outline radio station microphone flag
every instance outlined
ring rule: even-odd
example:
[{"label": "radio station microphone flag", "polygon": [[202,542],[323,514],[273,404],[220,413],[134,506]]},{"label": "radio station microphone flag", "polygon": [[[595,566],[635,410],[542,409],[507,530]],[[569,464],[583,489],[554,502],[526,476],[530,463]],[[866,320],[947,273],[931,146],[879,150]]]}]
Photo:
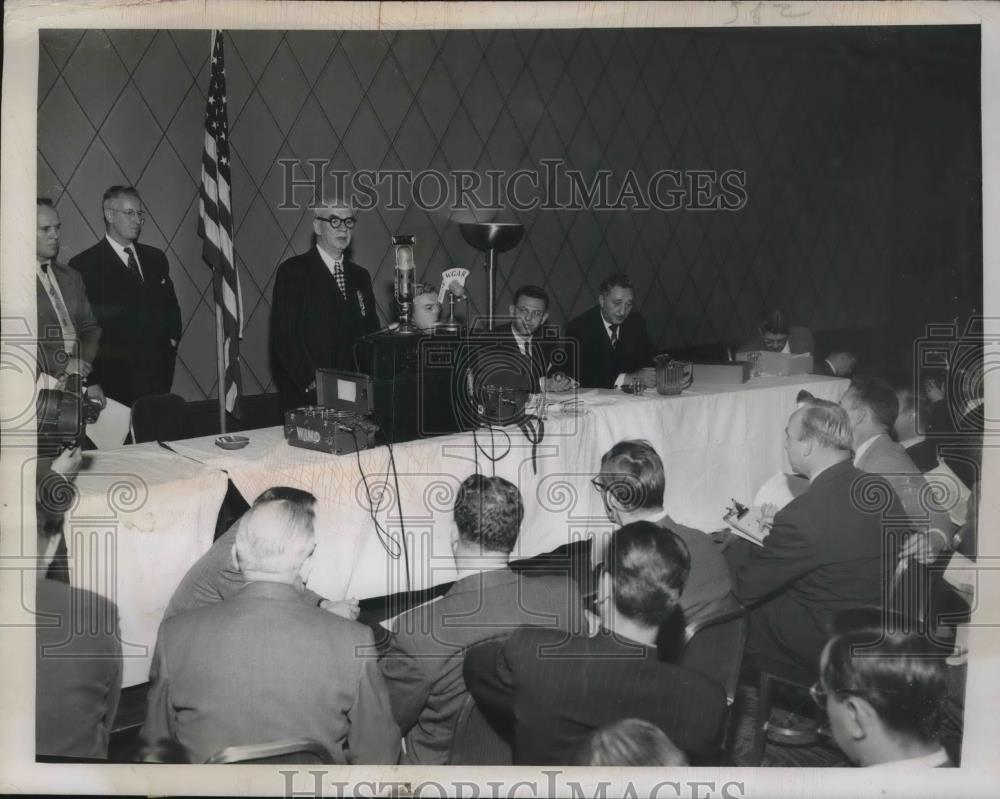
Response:
[{"label": "radio station microphone flag", "polygon": [[235,259],[231,194],[231,166],[224,57],[223,34],[222,30],[213,32],[210,82],[206,108],[204,147],[202,162],[198,231],[203,240],[203,258],[213,271],[213,290],[217,321],[217,353],[219,377],[220,431],[225,432],[225,411],[239,417],[238,401],[243,390],[239,360],[239,340],[243,334],[243,310],[239,276]]}]

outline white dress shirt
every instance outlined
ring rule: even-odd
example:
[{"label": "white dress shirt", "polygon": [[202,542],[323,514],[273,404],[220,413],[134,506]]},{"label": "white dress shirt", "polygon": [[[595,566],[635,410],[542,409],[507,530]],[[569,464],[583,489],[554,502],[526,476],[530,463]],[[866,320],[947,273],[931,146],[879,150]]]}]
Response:
[{"label": "white dress shirt", "polygon": [[128,262],[129,258],[125,248],[128,247],[132,252],[139,269],[139,273],[142,280],[145,280],[145,278],[134,242],[127,245],[120,244],[109,236],[105,238],[117,254],[125,266],[128,267]]}]

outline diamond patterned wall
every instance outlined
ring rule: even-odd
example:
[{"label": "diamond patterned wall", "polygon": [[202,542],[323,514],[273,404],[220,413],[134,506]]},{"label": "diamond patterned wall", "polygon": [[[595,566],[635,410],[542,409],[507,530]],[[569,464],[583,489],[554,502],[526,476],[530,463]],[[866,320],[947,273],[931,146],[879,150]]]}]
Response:
[{"label": "diamond patterned wall", "polygon": [[[334,169],[540,170],[540,159],[564,157],[570,169],[613,171],[613,187],[632,169],[642,185],[657,169],[745,169],[749,203],[740,211],[504,211],[499,219],[524,222],[528,232],[517,249],[501,257],[499,308],[507,307],[511,289],[528,281],[549,287],[553,321],[562,323],[595,303],[597,283],[613,269],[629,272],[655,341],[663,348],[739,339],[752,328],[764,303],[783,304],[818,331],[885,323],[893,247],[891,219],[898,220],[894,151],[902,133],[892,112],[895,87],[890,34],[872,29],[784,30],[584,30],[349,32],[232,31],[226,41],[237,249],[247,317],[242,353],[247,394],[272,390],[267,345],[272,276],[282,259],[309,247],[310,219],[304,210],[281,210],[281,159],[331,159]],[[214,311],[195,226],[210,34],[206,31],[42,31],[39,70],[38,192],[54,197],[62,216],[64,261],[103,234],[100,193],[114,182],[138,186],[150,214],[142,240],[167,250],[185,324],[174,390],[192,400],[215,396]],[[455,222],[474,218],[470,211],[428,213],[409,203],[405,211],[372,209],[357,227],[353,258],[371,270],[384,318],[391,316],[392,233],[416,233],[418,268],[432,280],[450,265],[471,267],[472,313],[485,307],[483,260],[462,241]]]}]

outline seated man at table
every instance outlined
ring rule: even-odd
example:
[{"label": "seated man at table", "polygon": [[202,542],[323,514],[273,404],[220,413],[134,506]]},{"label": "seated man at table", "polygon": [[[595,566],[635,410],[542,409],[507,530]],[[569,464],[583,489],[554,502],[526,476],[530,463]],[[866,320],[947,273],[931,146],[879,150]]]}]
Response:
[{"label": "seated man at table", "polygon": [[815,350],[815,341],[812,333],[807,327],[790,324],[789,316],[783,309],[773,308],[766,312],[761,320],[756,334],[742,344],[740,352],[759,351],[767,351],[788,354],[813,354]]},{"label": "seated man at table", "polygon": [[469,689],[483,713],[500,721],[514,721],[514,765],[570,765],[589,734],[605,725],[623,718],[640,718],[658,726],[683,751],[698,758],[711,754],[727,700],[721,685],[696,671],[659,660],[655,644],[661,624],[675,609],[689,571],[689,554],[681,538],[650,521],[627,524],[612,534],[598,585],[597,609],[601,628],[593,635],[567,636],[555,630],[520,629],[505,642],[486,643],[470,651],[463,670]]},{"label": "seated man at table", "polygon": [[175,616],[161,624],[151,669],[147,716],[141,735],[144,745],[157,746],[165,739],[182,745],[191,763],[202,763],[225,748],[304,738],[324,745],[336,764],[395,764],[399,753],[399,732],[393,720],[385,685],[375,661],[372,631],[366,626],[333,615],[301,601],[302,575],[307,570],[316,543],[312,515],[291,501],[273,501],[253,507],[240,522],[234,551],[246,584],[232,597]]},{"label": "seated man at table", "polygon": [[[852,463],[851,426],[845,410],[831,403],[815,401],[794,411],[786,427],[784,448],[792,469],[810,480],[807,490],[775,514],[771,531],[760,547],[740,539],[731,542],[726,551],[733,581],[733,595],[751,609],[747,654],[752,665],[793,679],[811,680],[816,671],[820,652],[827,638],[827,627],[836,611],[861,606],[879,606],[895,564],[885,553],[881,508],[866,508],[856,492],[866,478]],[[894,501],[886,515],[899,515],[898,501]]]},{"label": "seated man at table", "polygon": [[690,554],[690,572],[678,602],[683,625],[704,621],[732,609],[736,604],[730,593],[731,582],[725,559],[719,548],[706,533],[674,522],[664,507],[665,487],[665,472],[662,460],[649,442],[642,440],[626,440],[618,443],[602,456],[600,472],[593,482],[600,492],[608,519],[620,527],[637,521],[649,521],[675,534],[683,540]]},{"label": "seated man at table", "polygon": [[486,639],[507,635],[523,624],[558,629],[557,638],[584,628],[584,614],[579,590],[569,576],[517,574],[507,566],[518,537],[524,508],[518,488],[504,479],[476,474],[466,479],[459,488],[454,507],[455,529],[452,540],[452,550],[459,578],[441,598],[418,607],[394,619],[392,633],[380,665],[389,689],[394,716],[405,739],[404,764],[441,765],[448,761],[454,727],[467,692],[462,676],[463,655],[466,647]]},{"label": "seated man at table", "polygon": [[38,565],[35,608],[38,615],[36,630],[35,738],[37,755],[107,759],[111,728],[118,708],[122,682],[122,654],[118,624],[118,612],[114,603],[100,595],[69,586],[66,575],[57,580],[50,568],[56,552],[61,548],[64,513],[75,497],[73,481],[82,461],[79,449],[65,450],[49,464],[39,462],[36,506],[37,522]]},{"label": "seated man at table", "polygon": [[570,321],[566,328],[566,336],[577,341],[576,362],[567,364],[567,374],[576,378],[581,386],[588,388],[614,388],[639,377],[648,388],[656,385],[655,370],[651,367],[654,351],[645,322],[638,313],[633,313],[634,291],[628,276],[616,274],[606,279],[600,286],[598,305]]},{"label": "seated man at table", "polygon": [[947,671],[943,654],[928,651],[926,637],[909,631],[904,621],[887,626],[885,614],[876,612],[845,614],[836,621],[837,630],[822,652],[819,683],[813,687],[814,699],[827,711],[833,736],[838,745],[851,761],[862,767],[936,768],[954,766],[939,739],[947,693]]},{"label": "seated man at table", "polygon": [[[242,519],[234,523],[188,571],[174,592],[163,616],[164,621],[182,612],[234,597],[245,584],[244,576],[237,563],[235,545]],[[253,509],[272,502],[285,502],[296,507],[299,513],[305,514],[314,519],[315,497],[309,492],[289,487],[278,486],[266,490],[253,502]],[[358,617],[358,602],[354,598],[335,602],[320,596],[304,587],[300,598],[308,604],[314,605],[352,620]]]}]

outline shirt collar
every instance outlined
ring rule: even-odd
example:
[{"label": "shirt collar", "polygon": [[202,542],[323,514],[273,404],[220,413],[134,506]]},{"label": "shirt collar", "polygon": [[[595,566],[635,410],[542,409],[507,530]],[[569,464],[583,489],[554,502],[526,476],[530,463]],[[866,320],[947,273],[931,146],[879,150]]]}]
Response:
[{"label": "shirt collar", "polygon": [[520,345],[524,344],[525,345],[529,344],[532,340],[530,336],[525,336],[518,332],[513,323],[511,326],[511,331],[516,342]]},{"label": "shirt collar", "polygon": [[880,433],[869,438],[855,449],[855,453],[853,461],[856,466],[862,457],[871,447],[874,443],[882,434]]},{"label": "shirt collar", "polygon": [[137,253],[134,242],[124,245],[120,244],[109,236],[106,235],[106,239],[122,261],[127,264],[128,260],[128,255],[125,251],[127,246],[131,250],[138,261]]},{"label": "shirt collar", "polygon": [[317,245],[316,248],[321,258],[331,274],[333,274],[335,265],[339,263],[343,269],[344,258],[342,253],[339,260],[334,258],[331,254],[327,253],[323,248]]},{"label": "shirt collar", "polygon": [[869,767],[870,769],[905,768],[933,768],[945,765],[949,762],[949,756],[943,747],[939,747],[936,751],[926,755],[908,759],[888,762],[874,765]]}]

